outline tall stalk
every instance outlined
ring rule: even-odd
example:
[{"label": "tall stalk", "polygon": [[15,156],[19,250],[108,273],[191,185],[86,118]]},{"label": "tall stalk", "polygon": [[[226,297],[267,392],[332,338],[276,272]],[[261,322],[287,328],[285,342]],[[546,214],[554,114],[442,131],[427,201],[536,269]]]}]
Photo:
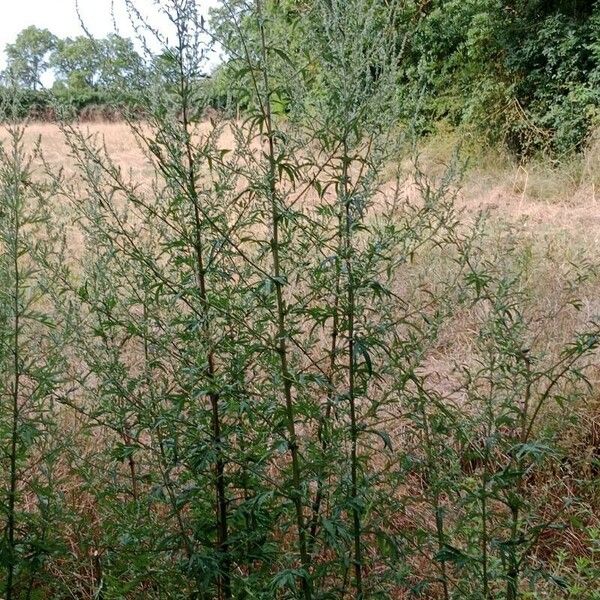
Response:
[{"label": "tall stalk", "polygon": [[16,501],[18,476],[17,471],[17,449],[19,433],[19,409],[21,370],[20,326],[21,316],[21,268],[18,260],[21,255],[20,226],[20,215],[22,208],[22,197],[21,158],[18,146],[20,142],[18,132],[13,132],[13,143],[10,167],[12,168],[10,185],[12,189],[7,203],[9,215],[10,243],[8,251],[12,264],[11,292],[12,300],[12,382],[10,392],[11,404],[10,408],[11,422],[9,460],[9,482],[7,516],[8,555],[5,594],[7,600],[12,600],[14,593],[13,582],[16,565]]},{"label": "tall stalk", "polygon": [[[2,513],[6,520],[2,527],[2,540],[6,577],[2,579],[4,597],[11,600],[20,596],[20,590],[31,589],[40,576],[32,565],[44,552],[34,545],[47,537],[49,527],[36,521],[44,512],[44,508],[22,503],[22,499],[30,497],[43,483],[43,470],[53,464],[44,448],[58,448],[58,443],[49,439],[53,418],[49,400],[57,375],[54,348],[49,333],[54,321],[43,311],[44,287],[40,266],[48,251],[48,246],[55,243],[48,222],[47,206],[52,200],[52,186],[44,187],[33,179],[32,156],[25,148],[25,128],[10,118],[5,130],[6,138],[0,145],[0,397],[4,408],[0,417],[0,433],[2,444]],[[53,490],[47,485],[46,492],[49,505]],[[39,464],[42,474],[36,468]]]},{"label": "tall stalk", "polygon": [[206,271],[204,261],[200,200],[196,184],[198,174],[194,156],[189,118],[190,104],[190,81],[184,71],[184,59],[186,52],[186,30],[188,23],[183,13],[176,21],[178,45],[180,89],[182,131],[184,138],[186,165],[185,186],[193,207],[193,244],[196,263],[196,280],[199,298],[204,314],[202,326],[208,348],[206,374],[210,390],[209,394],[212,416],[211,423],[214,449],[216,457],[214,467],[214,479],[216,498],[217,549],[220,556],[220,567],[218,581],[218,598],[226,600],[232,597],[231,584],[231,563],[229,551],[227,516],[227,495],[225,477],[225,462],[223,451],[220,398],[216,376],[216,363],[213,348],[211,325],[207,289]]},{"label": "tall stalk", "polygon": [[352,508],[353,532],[353,556],[356,598],[362,600],[363,596],[362,569],[361,512],[358,488],[358,426],[356,406],[355,371],[356,364],[355,353],[355,287],[353,261],[353,233],[354,229],[353,216],[353,199],[349,187],[349,167],[351,160],[348,154],[348,144],[345,138],[342,144],[342,153],[341,194],[344,211],[344,223],[343,252],[346,280],[346,295],[345,316],[346,321],[348,386],[347,393],[350,412],[350,427],[351,449],[350,461],[351,479],[350,501]]},{"label": "tall stalk", "polygon": [[[340,334],[340,297],[342,292],[341,285],[341,259],[342,255],[341,248],[338,248],[335,264],[333,298],[329,352],[328,375],[328,390],[325,402],[325,409],[318,425],[317,436],[321,446],[323,456],[326,457],[330,446],[330,437],[333,403],[337,382],[338,345]],[[315,496],[311,508],[309,547],[309,554],[312,556],[315,549],[322,506],[325,496],[325,470],[323,467],[318,474]],[[341,244],[343,219],[340,212],[338,212],[337,221],[337,234],[338,244]]]},{"label": "tall stalk", "polygon": [[[427,474],[429,481],[429,485],[433,487],[431,503],[432,502],[435,521],[436,540],[438,552],[442,552],[446,544],[444,529],[444,508],[441,503],[438,476],[438,469],[435,462],[440,458],[436,455],[436,451],[431,436],[429,420],[424,403],[424,399],[420,399],[420,410],[422,421],[425,454],[427,459]],[[449,600],[450,597],[449,592],[448,577],[446,561],[442,559],[440,568],[441,574],[443,596],[444,600]]]},{"label": "tall stalk", "polygon": [[271,235],[270,248],[273,272],[272,276],[276,297],[276,342],[281,371],[288,437],[288,442],[292,473],[292,486],[291,497],[295,508],[298,550],[303,571],[301,579],[301,587],[305,599],[310,600],[312,596],[312,587],[310,577],[310,558],[308,550],[303,496],[300,451],[296,429],[296,413],[294,404],[293,381],[289,367],[287,319],[287,309],[284,297],[284,281],[280,255],[280,231],[281,217],[277,181],[277,162],[275,138],[271,108],[271,93],[269,81],[269,63],[261,0],[255,0],[260,39],[262,86],[262,97],[260,103],[264,123],[267,146],[266,154],[268,163],[267,180],[267,193],[271,214]]}]

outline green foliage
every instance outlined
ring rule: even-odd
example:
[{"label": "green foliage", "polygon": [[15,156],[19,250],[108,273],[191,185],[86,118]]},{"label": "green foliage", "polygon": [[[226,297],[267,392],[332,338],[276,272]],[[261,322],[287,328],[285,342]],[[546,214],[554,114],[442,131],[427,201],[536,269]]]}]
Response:
[{"label": "green foliage", "polygon": [[99,42],[84,35],[73,39],[69,38],[58,41],[56,52],[52,55],[50,63],[56,74],[57,82],[67,86],[75,91],[86,89],[95,89],[98,84],[102,62],[102,56]]},{"label": "green foliage", "polygon": [[596,48],[600,5],[596,2],[582,4],[574,2],[499,2],[495,0],[477,0],[458,2],[444,0],[426,4],[407,44],[409,59],[404,82],[423,110],[422,126],[427,128],[440,119],[447,119],[455,126],[463,125],[480,132],[494,143],[504,143],[519,156],[542,150],[564,155],[579,150],[597,123],[599,103],[596,84],[600,70]]},{"label": "green foliage", "polygon": [[[394,598],[413,595],[444,600],[549,597],[558,589],[582,590],[597,574],[596,484],[583,482],[595,459],[582,466],[566,443],[582,400],[591,398],[600,329],[591,314],[558,338],[551,326],[581,310],[580,292],[598,273],[581,257],[568,262],[543,248],[555,291],[551,303],[535,302],[534,249],[517,229],[492,230],[483,216],[468,222],[454,206],[456,163],[435,179],[422,172],[417,161],[407,174],[396,162],[413,144],[421,112],[408,119],[412,90],[398,87],[412,59],[407,32],[439,17],[434,7],[374,0],[224,3],[210,34],[194,0],[170,0],[160,5],[175,34],[157,56],[148,52],[133,67],[125,60],[114,72],[117,80],[148,64],[143,81],[129,92],[145,119],[126,118],[145,160],[144,180],[114,161],[103,139],[64,121],[59,125],[72,166],[68,176],[46,163],[40,149],[33,160],[23,152],[23,127],[13,127],[0,161],[2,200],[0,219],[0,332],[2,472],[2,583],[8,600],[34,597],[175,600]],[[210,44],[218,40],[231,57],[221,73],[222,92],[244,103],[239,118],[223,113],[204,118],[214,92],[200,83]],[[101,86],[101,69],[83,61],[72,84],[79,92]],[[586,543],[579,556],[564,556],[565,544],[544,541],[568,526]],[[470,38],[478,53],[487,45],[495,21],[480,16]],[[460,35],[462,13],[446,35]],[[44,173],[41,182],[34,180],[33,163]],[[292,28],[299,36],[290,42],[282,33]],[[135,11],[139,31],[149,28]],[[79,244],[66,261],[64,249]]]},{"label": "green foliage", "polygon": [[[600,102],[598,95],[600,71],[598,48],[600,5],[597,1],[583,4],[575,2],[501,2],[497,0],[434,0],[430,2],[407,1],[395,3],[394,22],[399,62],[398,79],[398,100],[404,122],[415,126],[419,134],[435,130],[441,120],[494,144],[501,143],[523,158],[541,150],[561,157],[580,150],[598,123]],[[316,95],[320,92],[317,68],[311,56],[310,30],[305,29],[299,16],[311,9],[312,2],[267,3],[271,35],[280,40],[288,56],[302,56],[307,62],[308,83]],[[246,75],[243,88],[237,89],[236,62],[243,57],[235,31],[229,28],[226,9],[213,12],[216,30],[224,35],[229,59],[214,82],[215,90],[228,90],[227,99],[242,108],[246,106],[250,81]],[[240,20],[240,28],[247,36],[247,51],[256,52],[256,38],[251,33],[251,23]],[[376,60],[368,59],[365,64],[376,73],[378,67]]]},{"label": "green foliage", "polygon": [[[427,2],[404,0],[395,2],[392,27],[388,30],[395,40],[398,59],[397,80],[398,119],[420,134],[431,133],[443,122],[491,144],[502,144],[523,159],[541,151],[560,158],[581,150],[600,121],[600,39],[600,2],[579,3],[574,0],[505,3],[498,0],[432,0]],[[56,76],[52,97],[77,109],[96,103],[131,104],[131,89],[156,76],[167,77],[174,48],[166,48],[162,55],[142,60],[130,41],[113,33],[102,40],[84,36],[59,40],[48,31],[31,27],[22,31],[15,43],[7,46],[8,68],[4,78],[35,93],[42,74],[51,66]],[[246,3],[228,1],[211,10],[211,35],[227,57],[206,82],[204,72],[195,73],[196,85],[206,88],[212,107],[237,112],[247,110],[255,95],[252,73],[260,57],[259,31]],[[322,81],[306,15],[319,7],[314,1],[265,2],[262,10],[269,23],[269,34],[279,49],[271,60],[301,68],[303,85],[318,97]],[[274,110],[288,112],[295,93],[281,90]],[[363,57],[372,75],[378,72],[380,56]],[[32,109],[45,101],[39,96]]]},{"label": "green foliage", "polygon": [[48,227],[49,215],[45,205],[54,190],[33,180],[32,157],[25,151],[23,142],[24,128],[13,124],[7,128],[7,137],[0,147],[0,397],[1,404],[0,421],[0,499],[2,526],[0,541],[0,589],[7,600],[30,597],[33,589],[47,581],[45,566],[54,554],[64,550],[54,529],[60,502],[56,486],[59,475],[55,471],[62,442],[56,432],[56,414],[53,402],[54,393],[61,384],[62,365],[54,332],[55,323],[52,316],[42,308],[48,281],[42,267],[46,258],[57,251],[55,236]]},{"label": "green foliage", "polygon": [[41,77],[49,65],[48,56],[56,47],[57,39],[48,29],[39,29],[31,25],[20,32],[14,43],[6,45],[7,69],[7,75],[8,79],[19,84],[28,90],[36,91],[40,85]]},{"label": "green foliage", "polygon": [[55,51],[51,54],[50,65],[56,74],[55,93],[62,94],[68,93],[75,96],[85,93],[89,94],[101,90],[106,90],[107,95],[114,94],[127,81],[131,86],[143,76],[141,58],[134,49],[131,41],[112,33],[104,39],[98,40],[83,36],[58,40]]},{"label": "green foliage", "polygon": [[[21,117],[26,116],[48,120],[55,120],[59,113],[71,112],[85,116],[86,107],[110,106],[122,111],[132,103],[132,96],[147,79],[147,70],[132,41],[113,33],[102,39],[94,39],[84,35],[74,38],[58,39],[47,31],[30,27],[22,31],[15,43],[6,47],[8,65],[3,77],[6,89],[2,96],[4,103],[11,94],[19,100],[18,112]],[[40,78],[48,69],[52,69],[55,77],[51,90],[44,90],[40,85]]]}]

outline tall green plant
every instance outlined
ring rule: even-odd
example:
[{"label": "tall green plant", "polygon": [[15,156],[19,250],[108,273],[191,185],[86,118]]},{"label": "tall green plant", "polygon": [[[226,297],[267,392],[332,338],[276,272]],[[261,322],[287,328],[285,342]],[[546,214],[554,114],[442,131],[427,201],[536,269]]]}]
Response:
[{"label": "tall green plant", "polygon": [[34,586],[43,576],[43,564],[56,542],[51,530],[56,498],[52,484],[55,453],[59,443],[54,425],[56,416],[52,399],[53,392],[60,384],[60,362],[52,329],[55,322],[46,309],[46,281],[40,264],[55,248],[56,239],[47,226],[49,221],[48,204],[54,200],[51,188],[36,181],[32,166],[33,154],[25,150],[25,127],[11,122],[4,131],[5,137],[0,148],[0,317],[0,396],[2,403],[0,422],[2,478],[1,483],[2,527],[1,548],[3,573],[0,579],[3,596],[9,600],[30,597]]}]

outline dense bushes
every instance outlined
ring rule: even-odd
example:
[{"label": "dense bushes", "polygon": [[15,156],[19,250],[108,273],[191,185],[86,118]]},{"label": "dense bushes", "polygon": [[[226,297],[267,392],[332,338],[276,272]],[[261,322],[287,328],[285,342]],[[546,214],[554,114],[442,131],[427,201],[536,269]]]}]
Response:
[{"label": "dense bushes", "polygon": [[[600,3],[565,0],[531,2],[491,0],[406,0],[395,3],[394,27],[398,46],[398,100],[401,118],[422,134],[437,130],[442,121],[490,143],[504,145],[521,158],[541,151],[559,157],[579,151],[600,121]],[[56,77],[51,97],[78,112],[87,106],[106,104],[125,106],[129,86],[144,79],[160,65],[168,69],[170,47],[162,55],[142,60],[130,41],[113,34],[99,41],[83,37],[59,40],[46,31],[30,27],[22,32],[15,43],[7,47],[9,63],[5,76],[30,92],[23,97],[22,113],[51,114],[45,108],[49,95],[36,93],[41,75],[51,67]],[[230,12],[240,10],[243,5],[233,2],[212,11],[212,26],[225,50],[226,60],[205,83],[213,108],[245,110],[252,95],[252,81],[247,75],[242,86],[234,63],[245,51],[257,53],[256,36],[250,36],[246,50],[236,42],[236,29],[231,29]],[[318,60],[310,55],[309,36],[301,16],[311,9],[310,0],[281,2],[267,2],[264,9],[269,15],[270,35],[279,40],[288,55],[303,55],[313,68],[305,70],[306,84],[319,94]],[[240,29],[249,35],[255,26],[250,20],[241,20]],[[379,68],[375,57],[365,57],[374,73]],[[285,111],[289,99],[279,98]]]},{"label": "dense bushes", "polygon": [[[441,120],[491,143],[505,145],[517,155],[524,156],[541,151],[560,157],[580,150],[600,119],[600,3],[568,1],[503,2],[499,0],[432,0],[427,2],[408,1],[396,3],[394,22],[399,47],[398,100],[405,124],[413,124],[421,134],[435,131]],[[309,52],[304,41],[311,33],[303,30],[299,16],[311,6],[310,2],[268,3],[266,10],[270,11],[272,32],[289,52]],[[215,82],[215,88],[226,90],[237,80],[228,64],[221,68]],[[215,23],[223,30],[227,31],[225,12],[215,12]],[[245,106],[247,93],[241,90],[233,102]],[[318,78],[312,82],[315,94],[319,94]],[[239,48],[232,48],[232,63]],[[253,24],[242,22],[241,26],[250,29]],[[378,67],[374,60],[370,66],[375,72]]]},{"label": "dense bushes", "polygon": [[475,0],[468,2],[441,1],[429,3],[420,23],[413,48],[416,71],[409,71],[407,82],[421,78],[426,89],[424,105],[432,120],[446,118],[456,125],[463,124],[483,132],[494,141],[503,141],[519,155],[542,149],[559,154],[568,154],[581,148],[592,128],[598,124],[600,101],[598,82],[600,75],[600,4],[596,2],[500,2],[496,0]]},{"label": "dense bushes", "polygon": [[[77,94],[42,91],[18,91],[16,94],[4,89],[0,95],[0,104],[4,114],[13,114],[22,119],[31,119],[41,121],[55,122],[62,118],[73,117],[83,121],[97,121],[102,120],[113,121],[121,119],[123,111],[135,108],[124,103],[115,102],[113,97],[107,92],[90,90]],[[19,99],[15,105],[14,98]]]}]

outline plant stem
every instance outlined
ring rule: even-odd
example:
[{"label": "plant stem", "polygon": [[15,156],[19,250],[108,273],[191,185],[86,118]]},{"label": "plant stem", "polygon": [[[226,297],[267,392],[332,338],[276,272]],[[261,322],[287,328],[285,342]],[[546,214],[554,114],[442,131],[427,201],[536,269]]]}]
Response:
[{"label": "plant stem", "polygon": [[16,505],[17,483],[17,447],[19,431],[19,402],[21,375],[20,360],[20,320],[21,312],[19,299],[20,293],[19,247],[20,225],[19,213],[20,209],[19,192],[21,184],[18,169],[20,158],[17,139],[15,137],[12,157],[14,182],[13,180],[14,194],[12,201],[12,211],[13,223],[11,256],[13,273],[13,353],[13,381],[11,397],[11,418],[11,438],[9,456],[9,488],[7,514],[8,555],[7,576],[5,590],[6,600],[12,600],[14,596],[14,575],[16,564]]},{"label": "plant stem", "polygon": [[279,229],[281,216],[278,204],[275,144],[271,110],[271,100],[269,90],[267,47],[263,22],[261,0],[256,0],[256,5],[261,41],[262,74],[265,98],[261,105],[266,130],[268,170],[268,186],[267,190],[270,203],[272,235],[270,244],[276,299],[277,325],[276,338],[282,378],[286,413],[286,422],[292,471],[292,499],[295,509],[300,561],[304,572],[301,582],[303,597],[307,600],[312,599],[312,588],[310,580],[310,564],[306,536],[306,531],[303,507],[300,458],[295,423],[295,410],[292,389],[292,377],[289,367],[286,319],[287,309],[283,294],[283,286],[280,251]]},{"label": "plant stem", "polygon": [[180,94],[181,102],[181,115],[184,138],[186,159],[186,187],[193,206],[194,218],[193,246],[196,264],[196,284],[204,315],[202,329],[208,345],[206,375],[211,389],[208,395],[211,406],[211,426],[214,449],[216,457],[214,465],[214,479],[216,498],[217,549],[219,556],[218,599],[228,600],[232,597],[231,584],[231,559],[229,553],[227,514],[227,502],[225,478],[225,463],[222,450],[220,403],[220,394],[215,390],[216,370],[215,359],[210,338],[210,325],[208,317],[209,302],[207,293],[206,272],[204,264],[203,245],[201,230],[202,222],[200,214],[199,196],[196,184],[196,168],[192,144],[189,118],[190,102],[189,81],[184,71],[185,35],[185,22],[178,22]]},{"label": "plant stem", "polygon": [[356,410],[355,369],[355,287],[353,267],[353,244],[352,237],[353,233],[352,196],[349,192],[349,171],[350,159],[348,155],[348,144],[344,138],[342,161],[342,179],[341,184],[344,207],[344,257],[347,280],[346,298],[348,350],[348,397],[350,412],[351,453],[351,496],[353,520],[354,564],[356,599],[360,600],[364,597],[363,593],[362,572],[361,514],[358,495],[358,427]]},{"label": "plant stem", "polygon": [[[433,496],[432,501],[435,517],[437,545],[440,552],[445,548],[445,538],[443,516],[443,508],[440,502],[440,496],[438,488],[437,473],[435,466],[435,453],[430,431],[428,417],[423,403],[423,399],[421,399],[420,409],[423,427],[426,454],[429,474],[428,478],[433,487]],[[443,594],[444,600],[450,600],[449,590],[447,570],[445,561],[441,560],[441,571]]]},{"label": "plant stem", "polygon": [[[325,457],[329,446],[328,429],[331,418],[333,402],[338,338],[339,338],[340,312],[339,308],[341,291],[340,282],[341,273],[339,256],[341,252],[342,237],[342,218],[338,214],[338,238],[340,246],[336,260],[334,295],[330,352],[329,359],[329,381],[330,389],[327,395],[325,413],[319,424],[317,435],[320,442],[322,451]],[[319,475],[315,497],[312,507],[312,513],[310,529],[309,550],[309,555],[313,555],[316,542],[319,518],[324,495],[323,468]]]}]

